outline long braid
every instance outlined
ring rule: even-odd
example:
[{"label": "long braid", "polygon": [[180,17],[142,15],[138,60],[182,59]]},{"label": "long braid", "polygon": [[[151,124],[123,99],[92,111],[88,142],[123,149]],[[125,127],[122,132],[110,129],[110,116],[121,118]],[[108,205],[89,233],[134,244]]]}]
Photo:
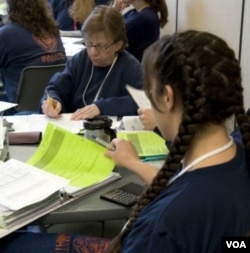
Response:
[{"label": "long braid", "polygon": [[[241,95],[242,89],[241,85],[240,70],[238,63],[235,59],[233,51],[229,49],[224,41],[211,34],[192,31],[165,37],[161,39],[148,49],[145,54],[143,59],[145,91],[157,111],[157,108],[151,95],[151,84],[152,76],[156,81],[156,93],[160,98],[166,84],[171,85],[174,91],[176,101],[182,104],[183,110],[182,118],[177,135],[171,145],[169,153],[163,166],[151,184],[139,199],[124,229],[113,242],[109,248],[108,252],[116,253],[121,252],[123,238],[128,235],[139,215],[146,205],[153,201],[168,184],[169,180],[181,166],[181,162],[199,128],[211,123],[219,124],[223,122],[232,115],[236,114],[237,121],[240,129],[243,134],[243,141],[248,151],[250,150],[250,125],[243,107],[243,99]],[[238,94],[231,96],[235,89],[238,89]]]},{"label": "long braid", "polygon": [[[116,253],[121,251],[121,242],[124,237],[129,233],[133,225],[143,208],[150,202],[157,197],[162,189],[165,188],[169,180],[181,165],[181,161],[189,145],[187,141],[188,138],[183,138],[179,136],[189,136],[188,129],[194,129],[192,128],[184,127],[180,127],[180,135],[176,137],[175,141],[171,147],[170,152],[162,168],[157,175],[150,186],[146,190],[142,196],[138,199],[136,207],[132,211],[130,218],[124,229],[113,242],[110,247],[108,252]],[[166,66],[169,59],[168,57],[169,51],[168,53],[169,48],[167,47],[165,48],[161,48],[162,56],[163,57],[159,57],[158,64],[161,66]],[[192,116],[186,116],[183,120],[183,125],[188,125],[191,121],[188,119]],[[192,70],[192,66],[191,68],[186,67],[187,72],[191,72],[188,70]],[[159,75],[164,75],[164,68]],[[187,90],[188,90],[190,86],[186,84]],[[193,110],[190,110],[190,115],[192,115]],[[192,94],[192,92],[188,92],[186,93]]]}]

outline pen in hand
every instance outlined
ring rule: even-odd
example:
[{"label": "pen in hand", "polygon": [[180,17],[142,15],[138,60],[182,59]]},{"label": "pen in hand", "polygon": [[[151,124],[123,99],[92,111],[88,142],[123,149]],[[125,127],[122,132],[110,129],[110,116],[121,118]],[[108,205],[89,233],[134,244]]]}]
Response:
[{"label": "pen in hand", "polygon": [[91,137],[94,141],[103,146],[112,151],[115,151],[115,147],[111,145],[111,144],[104,140],[94,135],[91,135]]},{"label": "pen in hand", "polygon": [[54,102],[52,98],[50,96],[47,90],[45,91],[46,93],[47,101],[49,106],[54,109]]}]

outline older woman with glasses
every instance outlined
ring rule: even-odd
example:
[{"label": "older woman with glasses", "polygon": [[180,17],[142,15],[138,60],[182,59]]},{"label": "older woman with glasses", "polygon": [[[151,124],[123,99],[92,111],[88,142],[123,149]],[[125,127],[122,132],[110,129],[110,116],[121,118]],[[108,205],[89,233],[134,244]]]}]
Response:
[{"label": "older woman with glasses", "polygon": [[[100,6],[95,7],[95,8],[84,23],[81,31],[83,35],[85,47],[82,51],[72,57],[67,63],[63,72],[55,74],[50,81],[46,89],[42,102],[42,111],[48,116],[54,118],[59,117],[60,113],[72,113],[72,120],[79,120],[87,118],[91,118],[98,115],[120,116],[137,114],[137,106],[126,90],[127,84],[136,88],[142,88],[142,73],[141,64],[130,54],[123,49],[126,47],[127,41],[124,23],[122,15],[116,10],[109,6]],[[47,98],[49,94],[50,99]]]}]

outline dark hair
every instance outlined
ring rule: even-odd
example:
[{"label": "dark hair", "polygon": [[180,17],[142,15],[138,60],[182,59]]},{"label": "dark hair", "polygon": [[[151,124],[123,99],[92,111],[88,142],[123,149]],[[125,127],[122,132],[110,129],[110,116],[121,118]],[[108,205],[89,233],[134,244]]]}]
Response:
[{"label": "dark hair", "polygon": [[52,14],[52,10],[48,2],[44,0],[6,0],[7,4],[8,18],[9,22],[13,23],[17,23],[30,30],[36,36],[42,38],[48,36],[60,36],[59,31],[56,23],[54,19]]},{"label": "dark hair", "polygon": [[219,124],[224,122],[232,116],[235,115],[241,133],[244,146],[246,151],[247,161],[250,165],[250,122],[245,112],[243,105],[243,90],[241,82],[241,71],[239,63],[236,59],[234,53],[223,40],[216,36],[206,32],[189,31],[181,33],[176,33],[170,36],[163,37],[147,49],[142,60],[144,74],[144,85],[145,91],[156,110],[158,110],[151,95],[151,81],[155,79],[156,83],[155,93],[160,97],[166,84],[170,85],[174,91],[175,99],[182,105],[183,111],[178,133],[173,142],[170,148],[169,153],[163,166],[155,178],[152,183],[138,201],[136,206],[131,215],[126,227],[115,239],[111,244],[108,252],[116,253],[121,251],[122,243],[123,238],[128,235],[133,225],[143,208],[157,196],[163,188],[167,185],[170,178],[181,166],[181,162],[190,145],[197,130],[202,126],[210,123]]},{"label": "dark hair", "polygon": [[159,15],[160,27],[162,28],[167,24],[168,20],[168,10],[167,5],[165,1],[166,0],[145,0],[145,2],[149,4],[153,10],[154,9]]},{"label": "dark hair", "polygon": [[122,41],[124,42],[123,45],[119,51],[123,51],[127,44],[127,40],[125,26],[124,22],[123,17],[116,9],[110,6],[101,5],[97,5],[99,6],[96,6],[88,17],[85,21],[82,27],[81,31],[84,38],[87,34],[88,35],[96,33],[103,32],[115,42]]}]

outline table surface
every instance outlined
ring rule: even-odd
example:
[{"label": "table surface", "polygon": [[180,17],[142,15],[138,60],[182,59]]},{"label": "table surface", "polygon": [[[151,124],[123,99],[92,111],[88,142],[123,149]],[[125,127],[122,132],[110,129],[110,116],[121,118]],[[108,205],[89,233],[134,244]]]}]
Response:
[{"label": "table surface", "polygon": [[[128,170],[124,168],[117,168],[114,170],[121,174],[122,178],[107,185],[85,196],[83,196],[65,205],[37,220],[34,224],[57,224],[78,222],[89,221],[97,221],[114,220],[125,219],[129,217],[130,209],[122,206],[102,199],[100,199],[100,194],[109,190],[119,187],[128,183],[133,182],[143,184],[142,180],[136,175]],[[26,162],[32,155],[35,151],[37,147],[30,145],[23,146],[14,145],[10,145],[9,148],[10,158],[14,158],[21,161]]]}]

